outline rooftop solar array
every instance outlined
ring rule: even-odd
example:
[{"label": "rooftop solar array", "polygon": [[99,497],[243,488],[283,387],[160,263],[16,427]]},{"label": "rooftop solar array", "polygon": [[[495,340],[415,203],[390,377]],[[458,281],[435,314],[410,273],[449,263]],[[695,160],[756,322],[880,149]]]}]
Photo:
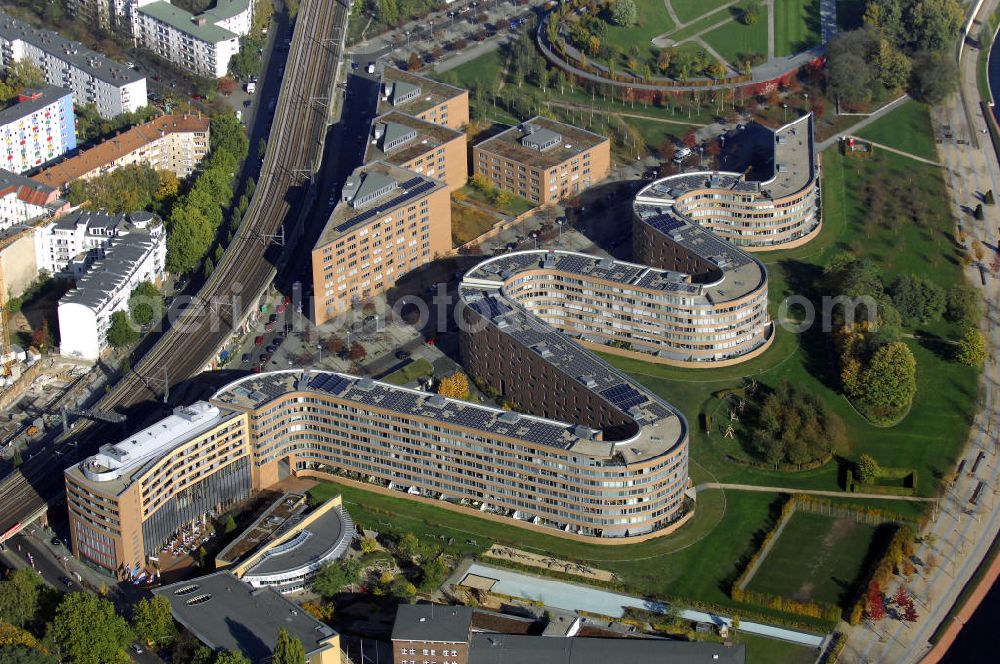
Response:
[{"label": "rooftop solar array", "polygon": [[408,201],[436,187],[436,182],[417,177],[410,180],[400,185],[401,193],[381,204],[376,205],[334,227],[337,232],[341,233],[357,225],[382,215],[404,204]]}]

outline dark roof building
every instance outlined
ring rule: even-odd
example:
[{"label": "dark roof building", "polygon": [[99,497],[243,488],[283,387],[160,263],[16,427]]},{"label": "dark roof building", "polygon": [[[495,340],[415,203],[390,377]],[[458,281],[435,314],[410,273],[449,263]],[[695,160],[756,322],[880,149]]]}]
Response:
[{"label": "dark roof building", "polygon": [[341,664],[339,635],[330,627],[318,621],[286,598],[269,588],[256,589],[224,571],[154,589],[154,594],[164,597],[170,602],[172,614],[176,620],[212,649],[240,651],[255,664],[269,662],[277,642],[278,629],[283,628],[302,642],[307,659],[312,664]]}]

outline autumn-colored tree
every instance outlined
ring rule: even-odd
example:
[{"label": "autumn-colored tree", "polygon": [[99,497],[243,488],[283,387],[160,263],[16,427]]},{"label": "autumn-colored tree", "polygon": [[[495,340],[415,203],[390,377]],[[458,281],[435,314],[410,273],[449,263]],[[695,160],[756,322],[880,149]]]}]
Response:
[{"label": "autumn-colored tree", "polygon": [[411,71],[415,71],[419,70],[422,66],[422,61],[419,56],[416,52],[411,52],[407,61],[407,70]]},{"label": "autumn-colored tree", "polygon": [[437,390],[438,394],[451,398],[466,400],[469,395],[469,381],[467,376],[462,372],[458,372],[446,377],[441,380]]},{"label": "autumn-colored tree", "polygon": [[335,608],[333,603],[320,600],[314,600],[302,603],[302,608],[309,614],[321,622],[331,623],[335,615]]},{"label": "autumn-colored tree", "polygon": [[866,613],[869,618],[877,623],[885,617],[885,606],[883,596],[881,590],[877,581],[872,580],[869,584],[866,602]]},{"label": "autumn-colored tree", "polygon": [[365,537],[360,540],[359,546],[363,554],[369,554],[379,550],[379,546],[376,539],[372,537]]},{"label": "autumn-colored tree", "polygon": [[348,352],[348,359],[352,361],[360,361],[364,359],[367,354],[363,346],[357,342],[353,342]]},{"label": "autumn-colored tree", "polygon": [[346,347],[344,340],[337,336],[333,335],[324,340],[324,348],[329,352],[338,355],[344,351]]},{"label": "autumn-colored tree", "polygon": [[685,134],[682,140],[685,146],[689,148],[693,148],[697,143],[697,137],[694,130],[688,130]]},{"label": "autumn-colored tree", "polygon": [[218,80],[217,87],[219,93],[225,96],[231,95],[237,89],[237,83],[235,79],[230,76],[224,76]]}]

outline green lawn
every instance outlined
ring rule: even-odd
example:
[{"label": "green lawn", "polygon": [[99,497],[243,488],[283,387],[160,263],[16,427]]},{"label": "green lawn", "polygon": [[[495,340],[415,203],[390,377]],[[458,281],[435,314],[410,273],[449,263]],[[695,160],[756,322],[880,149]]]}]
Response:
[{"label": "green lawn", "polygon": [[[686,134],[689,129],[698,128],[690,125],[673,124],[631,117],[621,117],[624,121],[637,129],[644,139],[649,150],[658,150],[668,139],[677,142]],[[637,113],[643,113],[642,109],[637,109]]]},{"label": "green lawn", "polygon": [[[701,32],[713,26],[726,22],[733,22],[733,15],[727,10],[704,16],[682,28],[668,35],[675,43],[680,42]],[[766,36],[766,21],[757,21],[764,25]]]},{"label": "green lawn", "polygon": [[[339,493],[343,495],[345,507],[360,527],[384,531],[412,532],[422,541],[433,541],[456,555],[480,552],[496,542],[524,549],[585,562],[618,573],[627,592],[658,598],[716,603],[744,613],[755,610],[773,616],[775,612],[732,602],[725,591],[740,571],[738,561],[755,551],[757,539],[772,527],[784,499],[775,494],[710,491],[700,493],[695,518],[675,534],[632,545],[603,545],[578,542],[486,520],[471,514],[457,513],[432,505],[415,502],[404,497],[386,496],[331,482],[323,482],[309,493],[316,499],[324,500]],[[820,628],[830,627],[821,621],[806,620]]]},{"label": "green lawn", "polygon": [[404,385],[419,378],[433,376],[433,367],[425,358],[417,358],[400,369],[380,379],[386,382],[396,385]]},{"label": "green lawn", "polygon": [[739,54],[759,53],[767,55],[767,30],[768,10],[766,6],[762,5],[760,11],[760,19],[752,25],[748,26],[738,21],[734,20],[706,34],[702,38],[724,58],[730,63],[734,65],[740,61]]},{"label": "green lawn", "polygon": [[[797,473],[783,473],[736,465],[726,460],[722,443],[706,435],[699,425],[699,413],[713,401],[712,392],[739,386],[748,375],[766,384],[774,385],[783,378],[820,396],[843,420],[848,430],[849,448],[838,452],[850,460],[867,451],[885,465],[912,468],[918,472],[918,495],[931,495],[942,474],[950,471],[967,436],[977,397],[977,371],[949,360],[943,346],[906,340],[918,362],[918,391],[908,417],[892,428],[876,428],[858,415],[840,393],[830,361],[828,339],[817,324],[808,334],[796,335],[778,328],[773,346],[761,356],[735,366],[710,369],[669,367],[605,354],[606,360],[626,371],[680,409],[691,425],[692,458],[720,481],[798,488],[841,490],[836,460],[819,469]],[[931,203],[948,199],[939,169],[882,151],[871,160],[846,160],[833,150],[824,153],[824,229],[818,238],[798,249],[758,254],[768,266],[773,317],[779,301],[797,292],[818,303],[821,294],[814,292],[823,267],[836,253],[851,249],[876,261],[887,276],[906,273],[923,275],[946,287],[962,279],[958,250],[951,238],[952,220],[947,209],[937,204],[930,228],[907,224],[899,229],[865,229],[859,192],[864,182],[896,180],[907,190]],[[938,323],[916,331],[955,338],[960,331],[950,324]],[[890,508],[915,509],[895,502]]]},{"label": "green lawn", "polygon": [[634,44],[645,50],[650,47],[650,43],[653,38],[674,29],[674,24],[666,10],[662,0],[635,0],[635,4],[638,11],[638,19],[635,25],[625,27],[608,24],[605,43],[610,46],[617,46],[627,53]]},{"label": "green lawn", "polygon": [[746,645],[747,664],[814,664],[817,657],[817,651],[813,649],[800,645],[741,632],[730,632],[733,642],[742,643]]},{"label": "green lawn", "polygon": [[463,195],[469,199],[496,210],[501,213],[513,216],[517,216],[535,207],[534,203],[513,194],[510,197],[510,202],[505,205],[500,205],[491,201],[488,194],[470,185],[466,185],[455,192]]},{"label": "green lawn", "polygon": [[[694,19],[707,13],[730,2],[732,0],[669,0],[670,3],[678,17],[684,23],[688,23]],[[721,17],[722,16],[728,14],[728,9],[721,12],[717,12],[713,15]]]},{"label": "green lawn", "polygon": [[[780,57],[797,53],[808,49],[820,43],[821,39],[821,28],[819,22],[820,0],[774,0],[775,22],[775,55]],[[840,7],[838,2],[838,12]]]},{"label": "green lawn", "polygon": [[927,159],[938,160],[928,106],[919,102],[910,100],[874,122],[858,132],[859,136]]},{"label": "green lawn", "polygon": [[802,601],[811,601],[842,606],[851,601],[855,584],[863,572],[862,567],[870,551],[876,528],[849,520],[799,511],[793,515],[747,587],[751,591],[763,592]]}]

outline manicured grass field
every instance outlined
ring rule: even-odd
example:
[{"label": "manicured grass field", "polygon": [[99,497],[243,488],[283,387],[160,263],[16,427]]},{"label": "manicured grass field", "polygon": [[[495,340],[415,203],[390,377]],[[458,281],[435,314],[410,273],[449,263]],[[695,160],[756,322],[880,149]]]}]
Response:
[{"label": "manicured grass field", "polygon": [[[668,36],[677,43],[704,31],[713,26],[733,21],[733,16],[727,9],[710,15],[706,15],[699,18],[681,29],[677,30]],[[764,23],[766,36],[766,20]]]},{"label": "manicured grass field", "polygon": [[651,46],[650,42],[655,37],[672,30],[675,26],[666,10],[662,0],[635,0],[638,15],[637,24],[625,27],[608,24],[605,42],[610,46],[617,46],[626,52],[634,45],[638,45],[642,50]]},{"label": "manicured grass field", "polygon": [[[678,17],[682,22],[686,23],[715,9],[729,3],[732,0],[669,0],[670,3]],[[725,12],[716,12],[716,16],[723,16]],[[665,7],[662,11],[666,12]]]},{"label": "manicured grass field", "polygon": [[910,100],[858,132],[858,136],[928,159],[937,160],[938,156],[936,150],[928,106],[919,102]]},{"label": "manicured grass field", "polygon": [[812,601],[842,606],[851,600],[850,594],[856,581],[863,572],[862,567],[869,552],[876,529],[871,526],[857,523],[851,520],[797,511],[791,518],[749,584],[748,590],[768,593],[801,601]]},{"label": "manicured grass field", "polygon": [[768,8],[761,4],[759,20],[752,25],[748,26],[736,20],[732,20],[724,25],[706,34],[702,38],[724,58],[731,64],[737,64],[740,54],[756,53],[767,54],[767,34]]},{"label": "manicured grass field", "polygon": [[782,56],[791,55],[808,49],[820,43],[821,39],[821,27],[819,21],[820,0],[774,0],[775,24],[775,56]]},{"label": "manicured grass field", "polygon": [[386,382],[396,385],[404,385],[419,378],[433,375],[433,367],[425,358],[418,358],[400,369],[381,379]]},{"label": "manicured grass field", "polygon": [[813,664],[817,657],[817,651],[807,647],[779,640],[762,637],[741,632],[731,632],[731,637],[734,642],[746,644],[747,664]]},{"label": "manicured grass field", "polygon": [[474,239],[488,230],[497,222],[497,218],[483,211],[467,205],[460,205],[453,202],[451,217],[453,246],[459,246]]},{"label": "manicured grass field", "polygon": [[[704,369],[670,367],[605,355],[606,360],[631,374],[677,407],[689,419],[693,459],[720,481],[800,488],[841,489],[836,460],[819,469],[797,473],[784,473],[736,465],[726,460],[724,447],[699,427],[699,414],[717,390],[739,386],[749,376],[772,386],[783,378],[820,396],[845,421],[850,448],[836,451],[850,460],[867,451],[887,466],[914,468],[918,474],[917,495],[931,495],[942,474],[951,470],[966,439],[977,397],[977,371],[949,360],[949,351],[943,345],[906,339],[917,360],[918,391],[909,415],[896,426],[885,429],[874,427],[856,413],[840,393],[829,355],[828,338],[818,325],[802,336],[778,329],[772,347],[761,356],[732,367]],[[816,302],[817,314],[821,309],[816,288],[823,268],[836,253],[850,249],[877,262],[888,277],[906,273],[927,276],[946,288],[962,279],[958,249],[951,239],[952,221],[946,208],[937,207],[928,229],[906,224],[896,230],[878,227],[869,234],[863,223],[864,211],[858,194],[864,182],[898,180],[930,201],[947,199],[939,169],[883,151],[870,160],[846,160],[833,150],[828,150],[824,156],[824,228],[819,238],[797,249],[759,254],[769,269],[771,314],[776,317],[778,302],[797,292]],[[961,332],[952,324],[937,323],[915,331],[954,338]],[[892,509],[917,509],[902,503],[893,503]]]}]

